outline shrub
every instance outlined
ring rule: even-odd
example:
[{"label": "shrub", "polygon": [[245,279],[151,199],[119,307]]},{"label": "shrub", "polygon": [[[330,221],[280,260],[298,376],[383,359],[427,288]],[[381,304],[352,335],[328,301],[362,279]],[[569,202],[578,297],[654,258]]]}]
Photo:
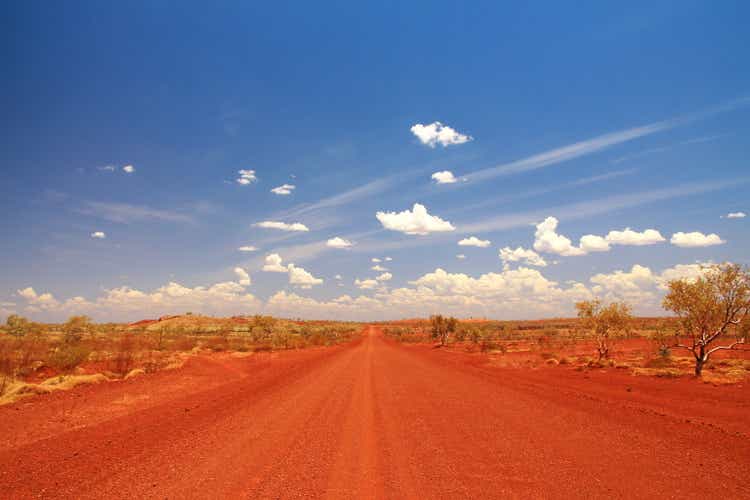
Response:
[{"label": "shrub", "polygon": [[50,358],[49,363],[52,367],[64,373],[70,373],[81,364],[87,360],[90,354],[90,350],[86,347],[80,344],[73,344],[65,343],[55,350]]}]

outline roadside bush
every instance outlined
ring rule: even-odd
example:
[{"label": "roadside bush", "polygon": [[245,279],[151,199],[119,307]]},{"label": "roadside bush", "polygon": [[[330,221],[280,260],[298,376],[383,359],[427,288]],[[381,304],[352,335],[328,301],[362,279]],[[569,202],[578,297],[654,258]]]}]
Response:
[{"label": "roadside bush", "polygon": [[73,344],[65,343],[54,351],[49,360],[49,365],[63,373],[70,373],[81,364],[87,360],[91,352],[86,346],[79,344]]},{"label": "roadside bush", "polygon": [[123,375],[127,374],[133,367],[135,363],[136,342],[132,333],[126,333],[121,335],[116,344],[116,349],[113,357],[111,361],[111,371]]}]

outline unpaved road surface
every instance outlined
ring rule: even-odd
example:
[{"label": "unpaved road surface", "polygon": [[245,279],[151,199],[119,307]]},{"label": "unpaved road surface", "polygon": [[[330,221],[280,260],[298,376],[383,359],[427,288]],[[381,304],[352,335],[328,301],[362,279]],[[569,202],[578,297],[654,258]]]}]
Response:
[{"label": "unpaved road surface", "polygon": [[392,343],[372,327],[358,342],[345,346],[273,355],[198,360],[182,369],[30,399],[0,409],[0,498],[616,498],[750,498],[750,453],[748,400],[746,389],[713,387],[691,381],[662,381],[616,373],[590,375],[561,367],[541,370],[499,369],[478,361],[481,356]]}]

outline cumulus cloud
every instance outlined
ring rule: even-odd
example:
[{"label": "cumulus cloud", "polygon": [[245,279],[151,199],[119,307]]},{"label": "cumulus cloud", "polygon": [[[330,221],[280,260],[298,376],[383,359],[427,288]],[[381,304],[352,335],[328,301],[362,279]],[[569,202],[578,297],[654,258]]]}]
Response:
[{"label": "cumulus cloud", "polygon": [[371,260],[371,262],[375,263],[379,263],[383,261],[380,258],[374,257]]},{"label": "cumulus cloud", "polygon": [[361,289],[366,290],[374,289],[380,286],[380,283],[375,279],[364,279],[366,280],[355,279],[354,285]]},{"label": "cumulus cloud", "polygon": [[295,188],[295,186],[290,184],[283,184],[283,185],[273,188],[270,191],[275,194],[280,195],[289,195]]},{"label": "cumulus cloud", "polygon": [[285,265],[282,264],[282,258],[278,253],[273,253],[265,256],[265,263],[262,270],[266,272],[273,272],[286,273],[287,269]]},{"label": "cumulus cloud", "polygon": [[[16,309],[63,319],[73,314],[89,314],[98,319],[132,319],[191,311],[216,315],[263,313],[310,318],[375,320],[409,317],[424,317],[436,312],[457,316],[492,317],[515,319],[568,316],[574,313],[575,302],[597,296],[607,300],[626,300],[634,306],[637,314],[663,315],[660,305],[668,281],[674,279],[693,279],[706,270],[700,263],[678,265],[657,272],[645,266],[635,264],[631,269],[595,274],[586,283],[567,281],[563,284],[549,279],[536,269],[522,267],[473,276],[461,273],[451,273],[439,268],[421,276],[404,287],[390,289],[384,284],[392,278],[388,272],[373,279],[355,280],[354,284],[360,289],[373,291],[371,296],[361,295],[355,298],[345,294],[332,300],[318,300],[283,291],[277,292],[264,303],[247,293],[242,283],[230,281],[207,286],[187,287],[176,282],[171,282],[152,291],[123,287],[105,290],[102,295],[91,301],[78,296],[60,302],[49,293],[38,293],[31,287],[17,291],[22,303]],[[290,276],[290,284],[306,289],[323,282],[303,269],[291,264],[284,269]]]},{"label": "cumulus cloud", "polygon": [[471,246],[483,248],[487,247],[492,243],[488,240],[482,240],[474,236],[470,236],[472,237],[462,239],[458,243],[459,246]]},{"label": "cumulus cloud", "polygon": [[298,222],[289,224],[284,222],[274,221],[263,221],[253,224],[253,226],[262,228],[273,229],[292,232],[305,232],[309,231],[309,228],[303,224]]},{"label": "cumulus cloud", "polygon": [[387,268],[384,267],[378,264],[377,264],[373,266],[372,265],[371,270],[380,272],[387,271]]},{"label": "cumulus cloud", "polygon": [[150,292],[140,290],[126,286],[105,290],[101,296],[91,301],[79,296],[73,297],[63,302],[57,301],[50,293],[38,294],[30,287],[18,292],[27,301],[26,312],[40,312],[60,320],[74,314],[85,314],[93,316],[99,320],[130,320],[169,314],[179,314],[189,311],[198,313],[224,315],[243,314],[261,310],[262,304],[252,295],[245,292],[245,287],[237,282],[228,281],[208,286],[187,287],[175,282],[170,282]]},{"label": "cumulus cloud", "polygon": [[390,261],[394,260],[391,257],[387,256],[383,259],[387,262]]},{"label": "cumulus cloud", "polygon": [[611,245],[634,246],[652,245],[665,241],[664,237],[656,229],[650,229],[640,232],[627,228],[621,231],[614,230],[609,232],[605,237],[591,234],[580,237],[578,246],[572,244],[571,240],[565,236],[557,233],[558,220],[554,217],[548,217],[536,226],[534,249],[541,252],[552,253],[565,256],[579,256],[594,252],[605,252],[611,250]]},{"label": "cumulus cloud", "polygon": [[238,248],[238,251],[245,252],[254,252],[258,250],[258,248],[254,246],[250,245],[246,245]]},{"label": "cumulus cloud", "polygon": [[100,231],[94,231],[96,232],[92,232],[90,236],[95,239],[104,239],[106,238],[106,234],[104,232]]},{"label": "cumulus cloud", "polygon": [[672,235],[670,242],[674,245],[685,248],[700,247],[705,247],[724,244],[725,242],[717,234],[713,233],[707,235],[700,232],[691,232],[687,233],[681,232],[677,232]]},{"label": "cumulus cloud", "polygon": [[431,177],[437,184],[448,184],[458,182],[454,175],[451,171],[445,170],[446,171],[441,171],[433,173]]},{"label": "cumulus cloud", "polygon": [[435,232],[453,231],[455,228],[451,223],[440,218],[429,214],[425,206],[415,202],[411,211],[405,210],[401,212],[377,212],[376,217],[385,229],[401,232],[411,235],[426,235]]},{"label": "cumulus cloud", "polygon": [[583,255],[586,253],[582,248],[574,246],[569,238],[559,234],[556,231],[559,221],[554,217],[548,217],[536,226],[535,239],[533,247],[536,251],[550,253],[567,256],[574,256]]},{"label": "cumulus cloud", "polygon": [[457,254],[456,257],[458,260],[462,260],[466,259],[466,255],[464,254]]},{"label": "cumulus cloud", "polygon": [[333,237],[335,238],[327,239],[326,246],[334,248],[348,248],[353,246],[352,242],[346,239],[339,237]]},{"label": "cumulus cloud", "polygon": [[525,249],[519,245],[515,250],[507,246],[499,250],[499,256],[504,265],[507,266],[512,262],[520,262],[529,265],[541,267],[547,267],[547,262],[542,257],[533,250],[529,249]]},{"label": "cumulus cloud", "polygon": [[638,232],[626,227],[623,231],[610,231],[606,237],[607,242],[614,245],[619,245],[640,246],[657,244],[665,241],[665,238],[661,235],[659,231],[652,229],[648,229],[642,232]]},{"label": "cumulus cloud", "polygon": [[323,284],[323,279],[314,277],[311,273],[300,267],[298,267],[293,264],[287,266],[289,278],[289,283],[302,288],[310,288],[315,285]]},{"label": "cumulus cloud", "polygon": [[257,181],[256,173],[255,170],[250,170],[242,169],[238,171],[239,176],[236,180],[237,183],[241,185],[248,185],[252,183]]},{"label": "cumulus cloud", "polygon": [[235,267],[234,271],[238,278],[238,283],[243,286],[251,286],[251,278],[248,272],[244,269],[240,267]]},{"label": "cumulus cloud", "polygon": [[687,280],[693,280],[707,271],[706,263],[695,263],[693,264],[680,264],[665,269],[660,273],[654,272],[648,267],[636,264],[628,271],[619,270],[609,273],[600,273],[593,275],[590,279],[592,292],[606,300],[625,300],[637,308],[654,313],[660,312],[659,306],[660,298],[667,289],[669,281],[682,279]]},{"label": "cumulus cloud", "polygon": [[17,294],[24,299],[25,299],[32,311],[49,310],[58,308],[60,305],[59,301],[50,293],[47,292],[38,294],[33,287],[28,287],[17,291]]},{"label": "cumulus cloud", "polygon": [[437,121],[426,125],[419,123],[412,126],[410,130],[420,141],[423,144],[433,148],[438,144],[445,146],[463,144],[472,140],[471,136],[465,135],[458,132],[454,129]]},{"label": "cumulus cloud", "polygon": [[315,277],[310,273],[304,269],[296,266],[292,263],[284,265],[282,257],[277,252],[266,256],[264,265],[262,268],[263,271],[268,272],[287,273],[290,284],[304,288],[309,288],[315,285],[322,284],[323,280]]},{"label": "cumulus cloud", "polygon": [[729,213],[724,216],[721,217],[723,218],[727,218],[731,219],[738,218],[744,218],[747,216],[746,213],[740,211],[738,212],[733,212]]},{"label": "cumulus cloud", "polygon": [[132,165],[126,165],[122,168],[123,170],[123,171],[129,174],[131,174],[135,172],[135,167]]}]

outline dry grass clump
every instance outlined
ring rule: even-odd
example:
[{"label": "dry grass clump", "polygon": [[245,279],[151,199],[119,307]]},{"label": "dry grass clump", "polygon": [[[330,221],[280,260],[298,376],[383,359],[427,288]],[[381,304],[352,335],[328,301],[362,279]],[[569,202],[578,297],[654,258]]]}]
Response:
[{"label": "dry grass clump", "polygon": [[653,376],[663,378],[673,378],[680,377],[686,375],[684,371],[677,368],[648,368],[636,367],[632,369],[633,375],[640,376]]},{"label": "dry grass clump", "polygon": [[11,383],[0,397],[0,405],[12,403],[24,397],[48,393],[61,390],[68,390],[81,385],[94,384],[110,380],[109,378],[102,374],[93,374],[89,375],[74,375],[58,376],[50,378],[38,384],[24,382],[16,380]]}]

